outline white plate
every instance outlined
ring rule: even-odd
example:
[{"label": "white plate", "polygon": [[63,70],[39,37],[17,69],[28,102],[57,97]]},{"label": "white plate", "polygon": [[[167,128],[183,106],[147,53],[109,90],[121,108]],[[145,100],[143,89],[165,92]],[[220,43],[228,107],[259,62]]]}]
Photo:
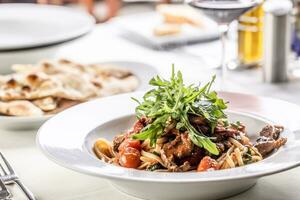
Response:
[{"label": "white plate", "polygon": [[[300,137],[287,128],[282,135],[288,138],[287,144],[269,157],[260,162],[232,169],[200,173],[191,172],[181,173],[159,173],[125,168],[105,163],[96,158],[91,149],[96,139],[102,137],[110,140],[119,133],[131,127],[134,117],[134,110],[136,103],[129,98],[134,97],[141,98],[143,93],[138,92],[99,99],[81,104],[60,113],[49,120],[39,129],[37,140],[37,144],[47,157],[57,163],[65,167],[82,173],[104,178],[110,180],[115,187],[124,192],[131,195],[147,199],[218,199],[233,195],[246,190],[255,184],[258,178],[264,176],[283,171],[299,165],[300,163]],[[254,139],[261,128],[268,123],[273,123],[271,119],[267,119],[245,112],[234,112],[232,111],[228,113],[230,120],[239,120],[245,123],[250,137]],[[235,96],[230,93],[222,93],[223,96],[227,96],[225,100],[233,100],[240,95]],[[260,102],[258,97],[249,96],[251,101],[254,98]],[[276,106],[273,112],[276,113]],[[245,106],[248,102],[243,102]]]},{"label": "white plate", "polygon": [[157,12],[149,12],[147,13],[136,14],[125,16],[119,17],[114,19],[114,22],[124,31],[123,36],[131,40],[153,48],[169,48],[175,46],[182,45],[190,43],[202,42],[219,38],[220,34],[216,23],[207,17],[203,16],[202,20],[203,24],[203,28],[195,28],[186,24],[182,28],[182,33],[177,35],[163,36],[154,36],[153,31],[154,27],[162,23],[163,19]]},{"label": "white plate", "polygon": [[60,6],[47,5],[31,4],[0,4],[0,25],[1,29],[0,34],[0,50],[3,51],[46,46],[63,42],[76,38],[85,34],[93,28],[95,21],[92,16],[77,10]]},{"label": "white plate", "polygon": [[[106,64],[113,65],[120,67],[125,68],[129,70],[134,74],[136,75],[139,80],[139,85],[137,89],[135,90],[139,91],[142,91],[150,88],[148,83],[150,79],[158,74],[158,73],[155,68],[149,65],[142,63],[135,62],[119,61],[112,61],[110,62],[106,62],[102,64]],[[1,116],[0,114],[0,128],[19,130],[30,129],[34,129],[40,127],[42,123],[43,123],[51,117],[52,116],[48,116],[26,117],[21,117],[5,116]]]},{"label": "white plate", "polygon": [[11,68],[12,65],[17,64],[29,64],[36,63],[46,58],[50,60],[55,59],[57,54],[59,50],[63,44],[59,44],[57,45],[53,45],[45,47],[37,48],[24,49],[22,50],[10,51],[0,52],[0,74],[9,74],[13,72]]}]

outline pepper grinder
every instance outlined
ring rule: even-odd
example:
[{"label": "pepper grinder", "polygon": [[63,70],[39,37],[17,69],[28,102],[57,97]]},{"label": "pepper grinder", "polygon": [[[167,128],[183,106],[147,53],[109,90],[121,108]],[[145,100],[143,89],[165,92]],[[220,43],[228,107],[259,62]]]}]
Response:
[{"label": "pepper grinder", "polygon": [[293,6],[291,0],[269,0],[264,3],[263,8],[265,13],[264,24],[264,48],[263,65],[263,69],[264,81],[270,83],[275,83],[284,82],[288,81],[287,69],[288,65],[288,60],[290,51],[291,39],[291,15]]}]

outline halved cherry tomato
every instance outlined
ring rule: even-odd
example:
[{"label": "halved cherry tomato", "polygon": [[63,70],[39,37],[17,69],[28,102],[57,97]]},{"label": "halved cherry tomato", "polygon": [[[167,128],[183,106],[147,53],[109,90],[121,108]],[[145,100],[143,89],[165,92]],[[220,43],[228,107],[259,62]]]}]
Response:
[{"label": "halved cherry tomato", "polygon": [[197,169],[197,172],[201,172],[206,171],[209,169],[218,170],[219,168],[218,163],[216,162],[217,161],[208,156],[205,156],[200,162]]},{"label": "halved cherry tomato", "polygon": [[126,140],[122,142],[118,149],[120,153],[121,152],[124,151],[125,148],[130,147],[137,149],[139,152],[141,149],[141,144],[139,140],[127,139]]},{"label": "halved cherry tomato", "polygon": [[140,153],[137,149],[131,147],[127,147],[120,153],[120,157],[119,162],[121,166],[128,168],[137,168],[140,164],[140,158],[141,154]]}]

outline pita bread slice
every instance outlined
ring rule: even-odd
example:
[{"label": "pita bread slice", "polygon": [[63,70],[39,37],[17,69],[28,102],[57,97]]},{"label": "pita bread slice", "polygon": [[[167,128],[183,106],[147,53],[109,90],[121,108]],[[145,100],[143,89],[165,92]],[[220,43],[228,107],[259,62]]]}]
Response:
[{"label": "pita bread slice", "polygon": [[17,74],[11,75],[6,77],[7,80],[5,84],[0,85],[0,100],[5,101],[27,99],[25,100],[30,100],[44,98],[49,96],[69,99],[76,100],[86,100],[97,95],[97,89],[95,85],[89,81],[88,77],[71,74],[64,74],[48,75],[42,72],[33,74]]},{"label": "pita bread slice", "polygon": [[66,99],[77,100],[81,101],[90,99],[91,98],[96,96],[98,88],[87,78],[83,76],[80,76],[72,74],[59,74],[52,78],[56,78],[60,83],[62,88],[57,88],[57,91],[52,95],[50,96],[54,96]]},{"label": "pita bread slice", "polygon": [[56,99],[52,97],[47,97],[39,99],[33,101],[33,103],[37,106],[42,110],[46,112],[49,111],[56,109],[58,105],[57,104],[57,99]]},{"label": "pita bread slice", "polygon": [[58,100],[56,109],[55,109],[51,111],[46,113],[47,114],[55,114],[60,112],[66,109],[76,105],[80,103],[82,103],[82,101],[77,101],[65,99],[62,99]]},{"label": "pita bread slice", "polygon": [[94,64],[90,65],[90,68],[88,68],[90,74],[91,72],[94,76],[99,77],[105,78],[110,77],[115,77],[119,79],[122,79],[127,77],[133,75],[131,71],[125,68],[121,68],[114,65],[104,64]]},{"label": "pita bread slice", "polygon": [[35,72],[36,67],[35,65],[27,64],[13,64],[15,65],[11,65],[13,66],[11,67],[14,72],[18,73],[22,73]]},{"label": "pita bread slice", "polygon": [[43,73],[37,73],[35,74],[15,74],[3,76],[0,78],[5,81],[4,82],[3,84],[0,84],[0,100],[4,101],[28,99],[32,99],[31,97],[31,93],[37,89],[41,84],[50,80],[49,76]]},{"label": "pita bread slice", "polygon": [[[56,113],[66,108],[91,99],[97,97],[106,96],[133,91],[138,87],[139,80],[128,69],[110,65],[97,64],[91,65],[84,65],[67,60],[60,60],[56,62],[45,61],[41,62],[36,65],[14,65],[13,68],[16,73],[10,75],[0,76],[0,100],[2,107],[2,113],[8,115],[24,115],[21,113],[26,113],[29,115],[35,115],[52,113]],[[12,109],[20,107],[20,113]]]},{"label": "pita bread slice", "polygon": [[114,77],[105,78],[107,79],[101,81],[102,88],[98,90],[98,96],[100,96],[100,97],[113,95],[121,93],[129,92],[133,91],[138,87],[139,83],[138,79],[134,76],[130,76],[123,79],[118,79]]},{"label": "pita bread slice", "polygon": [[23,100],[15,100],[17,101],[1,102],[0,103],[0,113],[4,115],[15,116],[39,116],[43,115],[43,111],[39,108],[29,101]]},{"label": "pita bread slice", "polygon": [[49,60],[44,60],[35,65],[27,65],[17,64],[12,66],[13,71],[17,73],[35,73],[42,72],[49,75],[57,74],[62,73],[74,73],[78,74],[85,71],[85,66],[74,62],[63,59],[61,59],[56,62],[48,61]]}]

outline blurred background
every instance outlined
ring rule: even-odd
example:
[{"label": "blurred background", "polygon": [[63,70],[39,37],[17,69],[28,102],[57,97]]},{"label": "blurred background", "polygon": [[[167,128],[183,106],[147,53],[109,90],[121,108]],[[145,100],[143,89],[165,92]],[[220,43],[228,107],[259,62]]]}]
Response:
[{"label": "blurred background", "polygon": [[93,15],[97,20],[97,22],[103,22],[117,15],[121,14],[124,7],[128,7],[128,5],[133,5],[142,4],[147,5],[151,7],[151,4],[153,5],[158,2],[163,3],[180,2],[184,2],[181,0],[174,1],[168,0],[0,0],[1,3],[30,3],[45,4],[58,5],[69,6],[83,9],[84,10]]},{"label": "blurred background", "polygon": [[[259,94],[264,94],[265,90],[276,90],[280,92],[272,95],[283,98],[279,93],[287,92],[278,88],[287,85],[291,90],[298,87],[300,46],[300,16],[299,12],[300,4],[298,0],[248,0],[254,4],[237,13],[234,8],[227,12],[219,13],[215,11],[209,13],[195,4],[189,3],[198,1],[168,0],[19,0],[0,0],[4,4],[26,3],[40,5],[54,5],[80,11],[92,16],[97,25],[90,31],[82,31],[88,34],[84,37],[76,36],[63,42],[56,42],[58,49],[53,50],[53,44],[47,44],[47,48],[38,49],[37,46],[27,46],[10,48],[8,43],[5,48],[0,49],[1,71],[16,63],[28,64],[37,62],[41,59],[66,58],[80,62],[93,62],[117,60],[125,60],[141,62],[153,65],[164,75],[168,72],[172,63],[183,69],[190,82],[194,82],[202,79],[206,80],[212,74],[218,74],[219,89],[231,91]],[[37,39],[31,34],[44,28],[33,25],[29,28],[30,23],[24,22],[25,26],[22,30],[19,24],[12,22],[1,27],[7,27],[0,32],[0,40],[7,41],[6,37],[18,34],[22,36],[29,35],[31,40]],[[56,23],[62,26],[55,30],[61,30],[71,22],[62,16]],[[20,9],[15,15],[25,16]],[[11,31],[11,26],[15,26],[18,31]],[[289,96],[284,96],[287,100],[295,100]],[[50,23],[45,20],[45,24],[50,27]],[[45,15],[38,20],[43,21]],[[224,24],[229,27],[224,29]],[[58,31],[53,31],[52,36]],[[223,21],[227,16],[227,22]],[[222,18],[216,19],[217,15]],[[73,19],[74,24],[78,23]],[[62,32],[67,33],[68,29]],[[273,83],[283,83],[278,85]]]}]

